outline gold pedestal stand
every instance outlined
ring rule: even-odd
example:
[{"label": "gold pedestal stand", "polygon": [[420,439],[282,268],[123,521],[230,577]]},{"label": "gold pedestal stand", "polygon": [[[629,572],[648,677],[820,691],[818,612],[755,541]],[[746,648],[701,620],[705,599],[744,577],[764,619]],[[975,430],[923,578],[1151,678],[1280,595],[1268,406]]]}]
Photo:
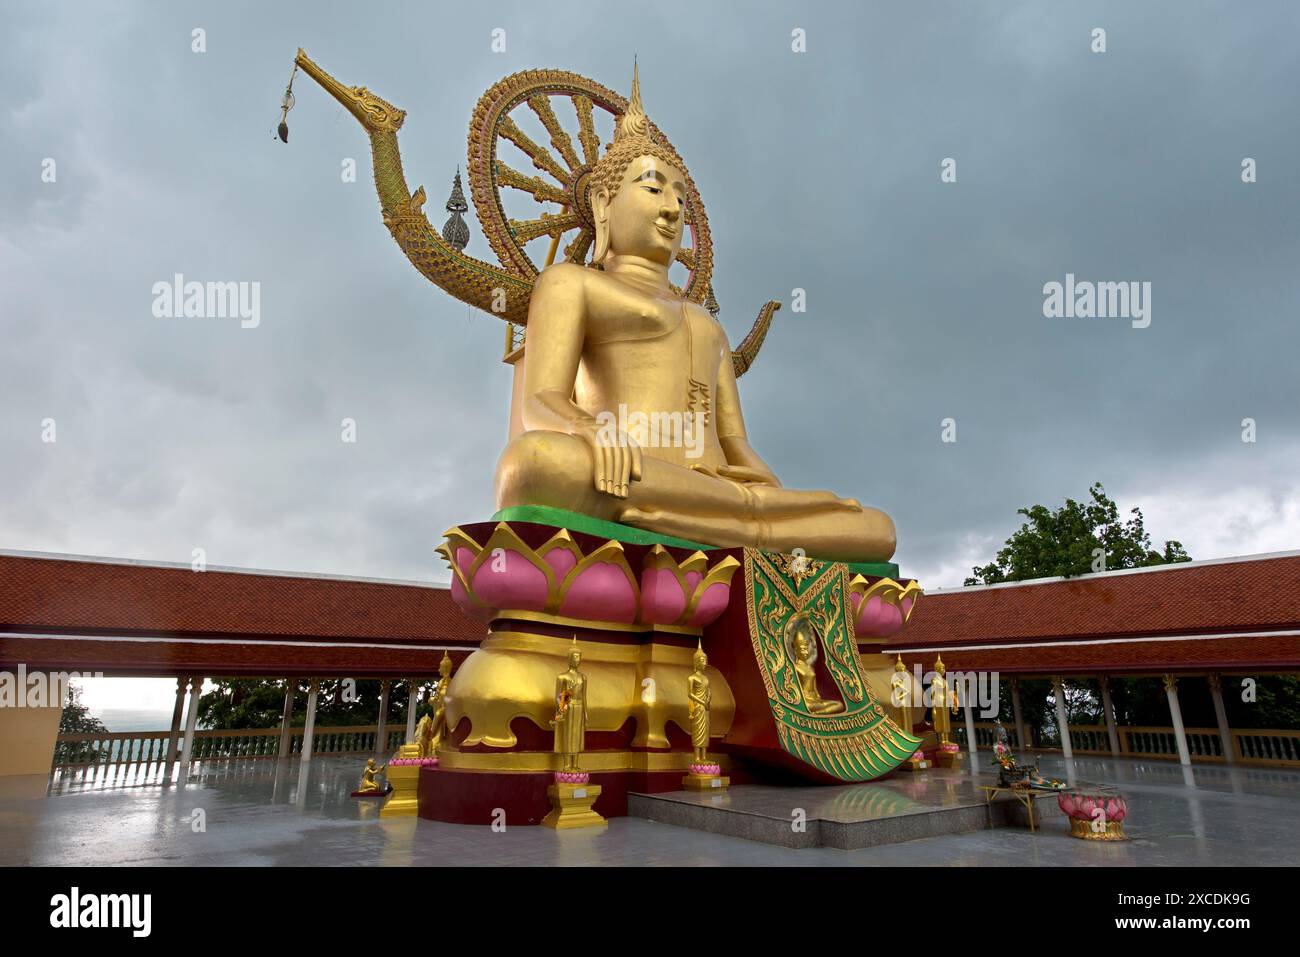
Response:
[{"label": "gold pedestal stand", "polygon": [[[418,781],[421,768],[419,764],[393,766],[391,762],[386,770],[387,779],[393,790],[392,794],[384,804],[380,811],[380,818],[413,817],[418,815]],[[419,758],[419,744],[403,744],[398,752],[398,758]]]},{"label": "gold pedestal stand", "polygon": [[929,769],[932,765],[931,762],[915,754],[905,762],[897,770],[914,773]]},{"label": "gold pedestal stand", "polygon": [[682,785],[684,790],[699,791],[708,791],[724,789],[728,787],[730,782],[730,778],[717,774],[698,774],[693,772],[683,776]]},{"label": "gold pedestal stand", "polygon": [[939,750],[935,756],[935,764],[937,767],[950,769],[960,769],[963,758],[963,752],[959,751],[947,751]]},{"label": "gold pedestal stand", "polygon": [[553,808],[540,823],[544,826],[559,829],[567,829],[587,827],[603,827],[607,825],[607,820],[591,808],[601,792],[601,787],[589,784],[557,783],[548,787],[547,792]]}]

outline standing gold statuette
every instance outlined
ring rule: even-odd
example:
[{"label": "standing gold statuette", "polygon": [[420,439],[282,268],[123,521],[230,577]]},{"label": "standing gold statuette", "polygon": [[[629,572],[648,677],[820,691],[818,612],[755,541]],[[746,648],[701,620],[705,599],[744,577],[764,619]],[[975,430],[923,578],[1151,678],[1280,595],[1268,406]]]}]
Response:
[{"label": "standing gold statuette", "polygon": [[956,767],[960,765],[962,756],[959,747],[950,741],[951,727],[951,715],[957,714],[960,704],[958,687],[955,681],[950,685],[946,677],[946,669],[940,655],[934,665],[934,673],[931,683],[931,701],[932,723],[938,738],[939,745],[935,762],[941,767]]},{"label": "standing gold statuette", "polygon": [[546,826],[563,829],[606,825],[605,819],[591,808],[601,792],[601,786],[589,784],[589,775],[579,769],[579,761],[585,746],[587,695],[587,677],[580,671],[581,657],[575,635],[569,656],[569,669],[557,676],[555,695],[556,712],[551,724],[554,730],[554,752],[560,756],[554,782],[547,790],[553,808],[540,823]]},{"label": "standing gold statuette", "polygon": [[701,646],[697,646],[693,661],[694,671],[687,677],[688,703],[688,718],[693,749],[693,758],[689,773],[683,779],[683,788],[690,790],[710,790],[728,787],[730,778],[721,776],[719,763],[711,759],[708,754],[710,734],[710,713],[712,698],[710,679],[706,673],[707,657]]}]

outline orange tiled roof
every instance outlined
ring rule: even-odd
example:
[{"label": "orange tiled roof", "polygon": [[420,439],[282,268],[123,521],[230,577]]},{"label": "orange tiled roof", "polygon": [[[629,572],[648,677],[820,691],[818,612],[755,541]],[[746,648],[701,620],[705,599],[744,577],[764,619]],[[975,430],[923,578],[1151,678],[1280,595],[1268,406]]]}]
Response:
[{"label": "orange tiled roof", "polygon": [[[1227,667],[1232,660],[1246,667],[1258,665],[1300,666],[1300,634],[1236,640],[1263,632],[1300,631],[1300,555],[1287,555],[1164,566],[1152,571],[1103,573],[1070,579],[951,590],[923,596],[904,631],[884,646],[910,660],[909,649],[941,649],[951,666],[964,669],[1045,670],[1077,666],[1095,669],[1110,665],[1127,669],[1154,662]],[[1087,643],[1095,640],[1194,636],[1215,635],[1212,640]]]},{"label": "orange tiled roof", "polygon": [[[340,646],[325,657],[349,674],[371,658],[402,659],[401,646],[462,645],[472,649],[484,636],[485,628],[459,611],[446,588],[407,583],[214,569],[198,573],[185,566],[163,566],[108,560],[0,554],[0,634],[143,637],[182,640],[164,652],[168,660],[195,656],[195,642],[222,644],[231,667],[246,661],[262,661],[265,668],[287,655],[268,655],[269,643],[302,644],[289,663],[306,667],[312,657],[308,647]],[[122,665],[139,671],[162,645],[82,641],[81,651],[108,667]],[[16,660],[17,638],[0,638],[0,659]],[[26,639],[23,650],[72,648],[70,641],[44,643]]]}]

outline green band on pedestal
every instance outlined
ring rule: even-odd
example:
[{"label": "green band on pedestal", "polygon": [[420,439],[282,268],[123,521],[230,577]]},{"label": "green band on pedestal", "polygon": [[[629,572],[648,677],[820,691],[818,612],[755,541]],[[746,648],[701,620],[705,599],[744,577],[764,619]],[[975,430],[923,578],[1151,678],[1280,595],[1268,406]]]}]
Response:
[{"label": "green band on pedestal", "polygon": [[[514,506],[499,510],[492,517],[492,522],[524,522],[555,527],[638,545],[661,544],[665,546],[707,551],[716,547],[596,518],[562,509],[543,506]],[[851,572],[871,577],[887,577],[897,579],[900,573],[897,564],[889,562],[852,562],[846,564]]]}]

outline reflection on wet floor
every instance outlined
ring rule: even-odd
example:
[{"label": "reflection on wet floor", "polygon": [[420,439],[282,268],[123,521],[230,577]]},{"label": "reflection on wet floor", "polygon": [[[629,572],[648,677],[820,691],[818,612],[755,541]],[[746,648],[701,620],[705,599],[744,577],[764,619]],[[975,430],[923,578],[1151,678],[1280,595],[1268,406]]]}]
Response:
[{"label": "reflection on wet floor", "polygon": [[[1219,766],[1184,767],[1168,762],[1086,757],[1067,768],[1059,755],[1040,755],[1038,761],[1043,775],[1116,785],[1129,802],[1128,842],[1111,844],[1075,840],[1051,800],[1040,802],[1041,829],[999,828],[852,851],[824,848],[788,849],[631,818],[614,819],[604,831],[558,833],[542,828],[521,826],[492,831],[488,813],[482,826],[443,824],[414,819],[379,820],[377,805],[349,798],[364,760],[357,757],[319,757],[305,768],[299,761],[251,760],[200,765],[181,782],[158,770],[65,773],[53,779],[0,778],[0,864],[339,865],[343,864],[578,865],[806,864],[811,865],[962,864],[1025,865],[1171,865],[1293,864],[1300,859],[1300,771]],[[802,789],[801,799],[827,820],[898,813],[970,800],[977,782],[969,769],[944,779],[899,779],[852,786]],[[734,788],[731,800],[752,800]],[[989,776],[987,766],[975,772],[981,782]]]}]

